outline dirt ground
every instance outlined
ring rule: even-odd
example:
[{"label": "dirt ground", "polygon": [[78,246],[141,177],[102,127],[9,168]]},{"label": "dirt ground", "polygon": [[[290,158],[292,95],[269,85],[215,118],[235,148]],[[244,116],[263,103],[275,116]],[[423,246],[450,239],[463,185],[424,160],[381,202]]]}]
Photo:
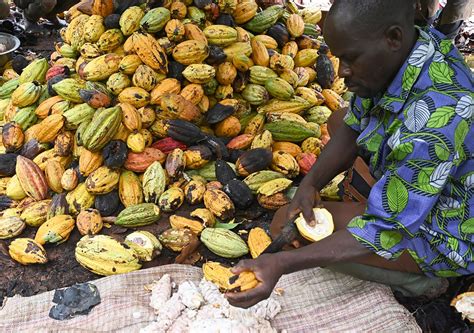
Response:
[{"label": "dirt ground", "polygon": [[[10,259],[7,246],[11,241],[0,240],[0,299],[16,295],[31,296],[42,292],[96,279],[100,277],[81,267],[75,259],[74,253],[75,245],[81,237],[76,228],[65,243],[58,245],[46,245],[45,248],[47,252],[49,261],[46,265],[23,266]],[[245,231],[257,226],[268,229],[272,214],[256,206],[247,211],[238,213],[234,222],[240,223],[237,230],[243,230],[242,237],[246,239]],[[152,261],[144,264],[143,268],[158,266],[174,263],[177,254],[164,248],[162,253]],[[235,264],[236,262],[220,258],[209,251],[201,244],[197,251],[199,253],[198,260],[195,265],[199,266],[207,260],[219,261],[228,264]],[[169,214],[165,214],[157,223],[147,226],[134,229],[150,231],[157,236],[170,227],[168,220]],[[103,228],[101,234],[109,235],[119,240],[123,240],[132,230],[112,225],[108,228]],[[186,216],[198,206],[180,208],[178,215]],[[34,238],[36,228],[28,228],[20,236]],[[191,259],[197,257],[192,255]]]},{"label": "dirt ground", "polygon": [[[75,245],[81,236],[75,229],[68,241],[58,246],[46,246],[50,262],[46,265],[23,266],[12,261],[7,252],[8,241],[0,241],[0,299],[16,295],[29,296],[78,283],[94,280],[100,277],[81,267],[74,258],[74,251]],[[395,295],[401,304],[413,313],[423,331],[440,332],[474,332],[474,328],[461,319],[460,315],[449,304],[452,298],[456,295],[467,290],[474,281],[474,276],[450,280],[450,287],[447,293],[435,300],[428,301],[421,298],[415,299],[407,299],[399,295]],[[54,42],[59,41],[59,34],[55,30],[49,37],[35,38],[28,38],[19,31],[16,35],[22,40],[22,47],[15,54],[31,55],[32,52],[47,58],[53,49]],[[237,216],[237,222],[243,221],[239,229],[248,230],[257,225],[267,228],[273,214],[256,206]],[[177,254],[165,249],[161,255],[143,266],[144,268],[173,263]],[[146,227],[138,228],[138,230],[147,230],[157,235],[169,227],[166,215],[157,223]],[[201,257],[195,264],[199,266],[207,260],[223,261],[222,259],[214,255],[201,245],[198,250]],[[131,231],[115,226],[103,229],[102,233],[122,239]],[[22,235],[22,237],[34,237],[35,229],[29,227]],[[185,215],[189,208],[185,208],[179,213]],[[0,31],[6,30],[0,24]],[[229,265],[234,262],[224,261]],[[244,233],[242,238],[247,239]]]}]

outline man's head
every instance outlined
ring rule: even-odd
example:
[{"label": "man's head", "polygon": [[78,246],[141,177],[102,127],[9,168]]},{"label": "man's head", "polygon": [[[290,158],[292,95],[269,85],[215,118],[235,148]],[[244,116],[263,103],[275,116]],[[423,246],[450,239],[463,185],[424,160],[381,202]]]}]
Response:
[{"label": "man's head", "polygon": [[391,82],[408,55],[413,45],[415,36],[414,22],[415,0],[336,0],[332,6],[325,21],[324,30],[324,37],[332,53],[340,59],[339,76],[344,78],[348,88],[359,96],[365,98],[372,97],[385,91]]}]

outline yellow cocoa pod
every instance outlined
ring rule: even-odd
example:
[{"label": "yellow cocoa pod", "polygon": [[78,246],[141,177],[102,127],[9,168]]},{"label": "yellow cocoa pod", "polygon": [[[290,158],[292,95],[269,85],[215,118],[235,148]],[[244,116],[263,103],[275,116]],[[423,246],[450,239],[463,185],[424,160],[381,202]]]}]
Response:
[{"label": "yellow cocoa pod", "polygon": [[234,81],[237,75],[237,70],[233,63],[229,62],[224,62],[218,66],[216,73],[216,78],[218,82],[222,85],[231,85]]},{"label": "yellow cocoa pod", "polygon": [[85,182],[86,188],[89,193],[96,194],[105,194],[111,192],[115,188],[119,181],[120,173],[118,170],[114,169],[104,166],[102,166],[90,174],[87,178]]},{"label": "yellow cocoa pod", "polygon": [[56,160],[51,159],[46,162],[45,172],[46,180],[50,189],[57,193],[62,193],[63,189],[61,185],[61,179],[63,174],[65,170],[61,163]]},{"label": "yellow cocoa pod", "polygon": [[145,106],[149,104],[150,100],[150,95],[145,89],[137,87],[128,87],[123,90],[118,96],[118,100],[122,103],[128,103],[132,105],[137,108],[140,108]]},{"label": "yellow cocoa pod", "polygon": [[230,268],[223,265],[219,263],[209,261],[203,265],[203,273],[205,279],[214,283],[223,291],[235,291],[239,292],[251,289],[257,286],[259,282],[256,278],[253,272],[243,272],[236,276],[231,272]]},{"label": "yellow cocoa pod", "polygon": [[67,215],[57,215],[52,218],[48,220],[43,224],[39,228],[35,236],[35,241],[42,245],[48,243],[56,243],[60,244],[68,239],[70,234],[74,228],[75,222],[71,216]]},{"label": "yellow cocoa pod", "polygon": [[181,216],[176,215],[172,215],[169,217],[169,221],[172,228],[179,229],[185,229],[185,228],[189,229],[194,233],[199,235],[204,228],[204,226],[198,221],[194,220]]},{"label": "yellow cocoa pod", "polygon": [[102,218],[99,211],[95,209],[88,209],[80,212],[77,217],[76,222],[77,227],[81,235],[93,234],[97,234],[102,230],[103,224]]},{"label": "yellow cocoa pod", "polygon": [[257,227],[250,230],[248,238],[248,244],[250,252],[252,258],[256,258],[272,243],[271,239],[263,229],[259,227]]},{"label": "yellow cocoa pod", "polygon": [[9,253],[12,258],[19,263],[24,265],[35,264],[43,264],[48,261],[45,249],[43,247],[41,244],[32,239],[26,238],[16,238],[9,246]]},{"label": "yellow cocoa pod", "polygon": [[47,221],[47,217],[48,211],[52,200],[41,200],[43,201],[36,202],[29,205],[24,209],[20,216],[24,220],[26,224],[32,227],[38,227]]},{"label": "yellow cocoa pod", "polygon": [[136,205],[143,203],[143,197],[142,184],[138,176],[134,172],[130,171],[123,171],[120,176],[119,183],[119,196],[121,201],[125,207]]}]

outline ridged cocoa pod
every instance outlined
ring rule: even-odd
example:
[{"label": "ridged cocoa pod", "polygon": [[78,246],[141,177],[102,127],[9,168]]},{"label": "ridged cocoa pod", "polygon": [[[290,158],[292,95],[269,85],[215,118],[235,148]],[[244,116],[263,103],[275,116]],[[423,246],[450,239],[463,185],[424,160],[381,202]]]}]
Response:
[{"label": "ridged cocoa pod", "polygon": [[95,195],[106,194],[112,191],[117,185],[119,181],[120,171],[103,166],[102,166],[90,174],[87,178],[85,182],[86,186],[88,192]]},{"label": "ridged cocoa pod", "polygon": [[175,252],[181,252],[181,250],[189,244],[190,244],[193,239],[196,239],[196,235],[188,229],[176,229],[172,228],[164,231],[159,237],[159,241],[166,247],[171,250]]},{"label": "ridged cocoa pod", "polygon": [[235,212],[235,208],[233,203],[226,193],[221,190],[215,189],[210,189],[205,192],[203,197],[206,208],[210,210],[214,215],[220,219],[225,221],[230,219],[234,216]]},{"label": "ridged cocoa pod", "polygon": [[212,157],[212,153],[210,149],[202,144],[197,146],[192,146],[187,149],[184,154],[186,159],[186,167],[189,169],[199,169],[210,161]]},{"label": "ridged cocoa pod", "polygon": [[25,222],[28,225],[34,227],[38,227],[46,222],[49,208],[51,204],[51,200],[42,200],[44,201],[35,202],[27,206],[22,212],[20,216]]},{"label": "ridged cocoa pod", "polygon": [[199,180],[192,180],[188,183],[187,183],[184,189],[186,202],[187,201],[190,205],[194,205],[202,202],[204,194],[206,190],[206,186],[204,182]]},{"label": "ridged cocoa pod", "polygon": [[62,193],[63,189],[61,185],[61,179],[64,172],[64,168],[59,161],[51,159],[47,161],[45,171],[46,180],[50,189],[57,193]]},{"label": "ridged cocoa pod", "polygon": [[151,147],[159,150],[165,154],[167,154],[171,153],[174,149],[178,148],[184,151],[185,149],[186,151],[187,147],[185,144],[170,137],[166,137],[166,138],[157,141],[157,142],[153,143]]},{"label": "ridged cocoa pod", "polygon": [[80,212],[76,219],[76,225],[81,235],[93,234],[98,234],[103,227],[103,223],[101,215],[97,209],[88,209]]},{"label": "ridged cocoa pod", "polygon": [[53,196],[51,203],[48,209],[47,215],[47,219],[51,219],[53,217],[57,215],[68,215],[69,213],[69,206],[66,199],[66,195],[65,193],[61,193]]},{"label": "ridged cocoa pod", "polygon": [[145,172],[148,167],[156,161],[159,161],[160,163],[164,163],[166,159],[166,155],[159,150],[154,148],[145,148],[144,152],[140,153],[129,153],[125,162],[124,168],[128,170],[140,173]]},{"label": "ridged cocoa pod", "polygon": [[107,144],[104,148],[102,152],[103,159],[104,161],[104,165],[111,168],[118,168],[122,167],[127,159],[128,153],[127,146],[123,141],[117,140],[113,140]]},{"label": "ridged cocoa pod", "polygon": [[271,165],[272,161],[272,152],[267,149],[261,148],[255,148],[257,149],[252,149],[242,154],[239,158],[236,163],[236,169],[238,174],[245,177],[252,173],[263,170],[267,168]]},{"label": "ridged cocoa pod", "polygon": [[120,206],[120,202],[118,192],[116,190],[104,195],[99,195],[95,197],[94,207],[100,212],[101,216],[112,216],[118,214],[118,210]]},{"label": "ridged cocoa pod", "polygon": [[81,150],[81,154],[79,158],[79,170],[82,175],[86,177],[99,168],[103,163],[103,158],[101,152],[92,152],[84,148]]},{"label": "ridged cocoa pod", "polygon": [[12,199],[5,195],[0,195],[0,211],[2,211],[9,208],[13,208],[17,206],[18,204],[18,202]]},{"label": "ridged cocoa pod", "polygon": [[127,207],[143,203],[143,195],[142,184],[138,176],[134,172],[130,171],[123,171],[120,176],[119,183],[119,194],[120,200],[125,207]]},{"label": "ridged cocoa pod", "polygon": [[271,166],[272,170],[279,172],[283,174],[289,178],[294,178],[299,175],[300,169],[298,163],[294,157],[288,153],[281,151],[277,151],[273,153],[273,158]]},{"label": "ridged cocoa pod", "polygon": [[258,199],[257,197],[258,202],[263,208],[271,210],[277,210],[282,207],[286,205],[291,201],[289,199],[284,193],[280,192],[270,196],[258,195]]},{"label": "ridged cocoa pod", "polygon": [[[33,159],[38,155],[43,152],[47,149],[47,145],[39,143],[36,139],[31,139],[24,144],[19,154],[29,159]],[[0,154],[0,175],[1,173],[1,166],[4,165]]]},{"label": "ridged cocoa pod", "polygon": [[67,132],[60,133],[57,137],[55,141],[54,150],[57,155],[62,156],[68,156],[72,153],[74,145],[74,135],[72,132],[66,131]]},{"label": "ridged cocoa pod", "polygon": [[23,189],[27,195],[37,200],[45,200],[48,196],[48,187],[47,183],[46,178],[42,170],[32,161],[24,157],[19,156],[17,160],[16,171],[18,178]]},{"label": "ridged cocoa pod", "polygon": [[184,201],[184,193],[182,189],[178,187],[171,187],[162,194],[159,199],[158,204],[160,208],[163,212],[173,212],[180,208]]},{"label": "ridged cocoa pod", "polygon": [[25,137],[20,125],[15,123],[11,122],[4,125],[2,131],[2,143],[5,148],[7,152],[14,152],[18,150],[24,145]]},{"label": "ridged cocoa pod", "polygon": [[74,169],[70,168],[70,169],[65,170],[61,178],[61,185],[63,189],[67,191],[71,191],[75,189],[78,186],[79,180],[78,172]]},{"label": "ridged cocoa pod", "polygon": [[166,161],[165,166],[166,172],[167,170],[168,175],[171,179],[175,179],[179,178],[186,167],[186,159],[183,150],[176,148],[168,155]]}]

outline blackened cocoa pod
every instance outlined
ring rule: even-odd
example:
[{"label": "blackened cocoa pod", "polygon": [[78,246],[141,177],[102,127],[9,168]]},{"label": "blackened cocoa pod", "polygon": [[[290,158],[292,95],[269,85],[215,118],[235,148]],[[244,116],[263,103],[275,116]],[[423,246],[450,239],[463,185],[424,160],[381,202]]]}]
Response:
[{"label": "blackened cocoa pod", "polygon": [[316,81],[318,82],[323,89],[330,89],[334,83],[335,75],[334,67],[332,62],[324,52],[322,54],[321,51],[316,61],[315,68],[317,75]]},{"label": "blackened cocoa pod", "polygon": [[102,154],[104,161],[104,165],[111,168],[119,168],[123,166],[126,160],[128,155],[128,151],[126,143],[120,140],[112,140],[103,148]]},{"label": "blackened cocoa pod", "polygon": [[196,7],[200,9],[203,9],[208,6],[212,3],[212,0],[194,0],[193,2]]},{"label": "blackened cocoa pod", "polygon": [[94,207],[100,212],[101,216],[113,216],[113,215],[117,210],[119,206],[120,201],[119,196],[117,190],[116,190],[104,195],[99,195],[95,197]]},{"label": "blackened cocoa pod", "polygon": [[57,96],[57,95],[56,91],[52,88],[53,85],[67,78],[67,76],[65,75],[57,75],[52,78],[47,82],[48,92],[50,96]]},{"label": "blackened cocoa pod", "polygon": [[237,176],[235,172],[232,168],[227,162],[221,159],[217,159],[215,165],[215,169],[216,177],[219,182],[224,185],[228,183],[232,180],[237,178]]},{"label": "blackened cocoa pod", "polygon": [[218,46],[214,45],[209,45],[209,55],[205,60],[207,64],[212,65],[212,66],[221,64],[225,62],[227,57],[223,49]]},{"label": "blackened cocoa pod", "polygon": [[220,14],[215,23],[216,24],[220,25],[224,25],[228,26],[233,27],[235,26],[235,22],[233,18],[230,14],[229,14],[224,13]]},{"label": "blackened cocoa pod", "polygon": [[32,139],[30,140],[24,144],[20,152],[20,155],[32,160],[38,155],[48,149],[48,145],[46,144],[39,143],[36,139]]},{"label": "blackened cocoa pod", "polygon": [[0,195],[0,211],[2,211],[9,208],[13,208],[17,206],[17,202],[13,200],[5,195]]},{"label": "blackened cocoa pod", "polygon": [[270,166],[272,161],[273,155],[271,151],[267,149],[263,148],[256,148],[247,151],[240,156],[236,163],[237,173],[242,176],[247,176],[252,173],[266,169]]},{"label": "blackened cocoa pod", "polygon": [[236,149],[229,149],[229,158],[226,160],[232,163],[236,163],[237,161],[240,157],[245,151],[244,150]]},{"label": "blackened cocoa pod", "polygon": [[203,143],[205,145],[211,150],[212,154],[218,158],[219,159],[227,160],[229,158],[229,154],[228,149],[226,146],[225,138],[218,138],[214,136],[209,135]]},{"label": "blackened cocoa pod", "polygon": [[267,30],[266,34],[276,40],[279,47],[281,48],[290,40],[290,36],[288,32],[288,31],[283,23],[279,22],[274,25]]},{"label": "blackened cocoa pod", "polygon": [[216,104],[216,105],[209,110],[206,114],[206,119],[208,123],[212,125],[220,122],[224,120],[233,114],[235,111],[234,107],[230,105],[223,105],[219,103]]},{"label": "blackened cocoa pod", "polygon": [[174,78],[181,82],[185,81],[184,80],[184,77],[182,73],[186,67],[186,66],[175,61],[169,61],[168,66],[168,72],[167,76],[170,78]]},{"label": "blackened cocoa pod", "polygon": [[29,64],[29,62],[25,57],[21,55],[17,55],[12,59],[12,63],[11,64],[13,69],[17,74],[21,75],[21,72],[22,74],[24,68]]},{"label": "blackened cocoa pod", "polygon": [[233,91],[237,93],[241,93],[244,90],[248,83],[250,78],[250,71],[243,72],[239,71],[237,71],[237,75],[232,84],[233,90]]},{"label": "blackened cocoa pod", "polygon": [[9,177],[15,175],[16,163],[18,155],[13,153],[7,153],[5,154],[0,154],[0,176],[4,176]]},{"label": "blackened cocoa pod", "polygon": [[[117,14],[115,15],[120,14],[120,15],[128,8],[134,6],[138,6],[142,5],[145,1],[139,0],[119,0],[121,1],[115,0],[114,3],[114,14],[111,15]],[[120,27],[121,26],[117,27],[120,28]]]},{"label": "blackened cocoa pod", "polygon": [[104,21],[104,25],[106,29],[120,29],[120,22],[119,24],[121,14],[112,14],[105,17]]},{"label": "blackened cocoa pod", "polygon": [[49,206],[47,219],[49,219],[55,216],[60,215],[68,215],[69,213],[69,205],[66,199],[66,193],[60,193],[53,196],[50,206]]},{"label": "blackened cocoa pod", "polygon": [[192,145],[204,140],[206,137],[199,127],[191,123],[191,122],[179,119],[175,119],[173,120],[168,120],[166,123],[166,130],[168,135],[175,140],[180,141],[188,145]]},{"label": "blackened cocoa pod", "polygon": [[245,209],[252,205],[254,198],[253,194],[251,190],[244,182],[237,179],[234,179],[229,181],[225,186],[224,184],[223,190],[230,198],[233,202],[236,207],[240,209]]}]

